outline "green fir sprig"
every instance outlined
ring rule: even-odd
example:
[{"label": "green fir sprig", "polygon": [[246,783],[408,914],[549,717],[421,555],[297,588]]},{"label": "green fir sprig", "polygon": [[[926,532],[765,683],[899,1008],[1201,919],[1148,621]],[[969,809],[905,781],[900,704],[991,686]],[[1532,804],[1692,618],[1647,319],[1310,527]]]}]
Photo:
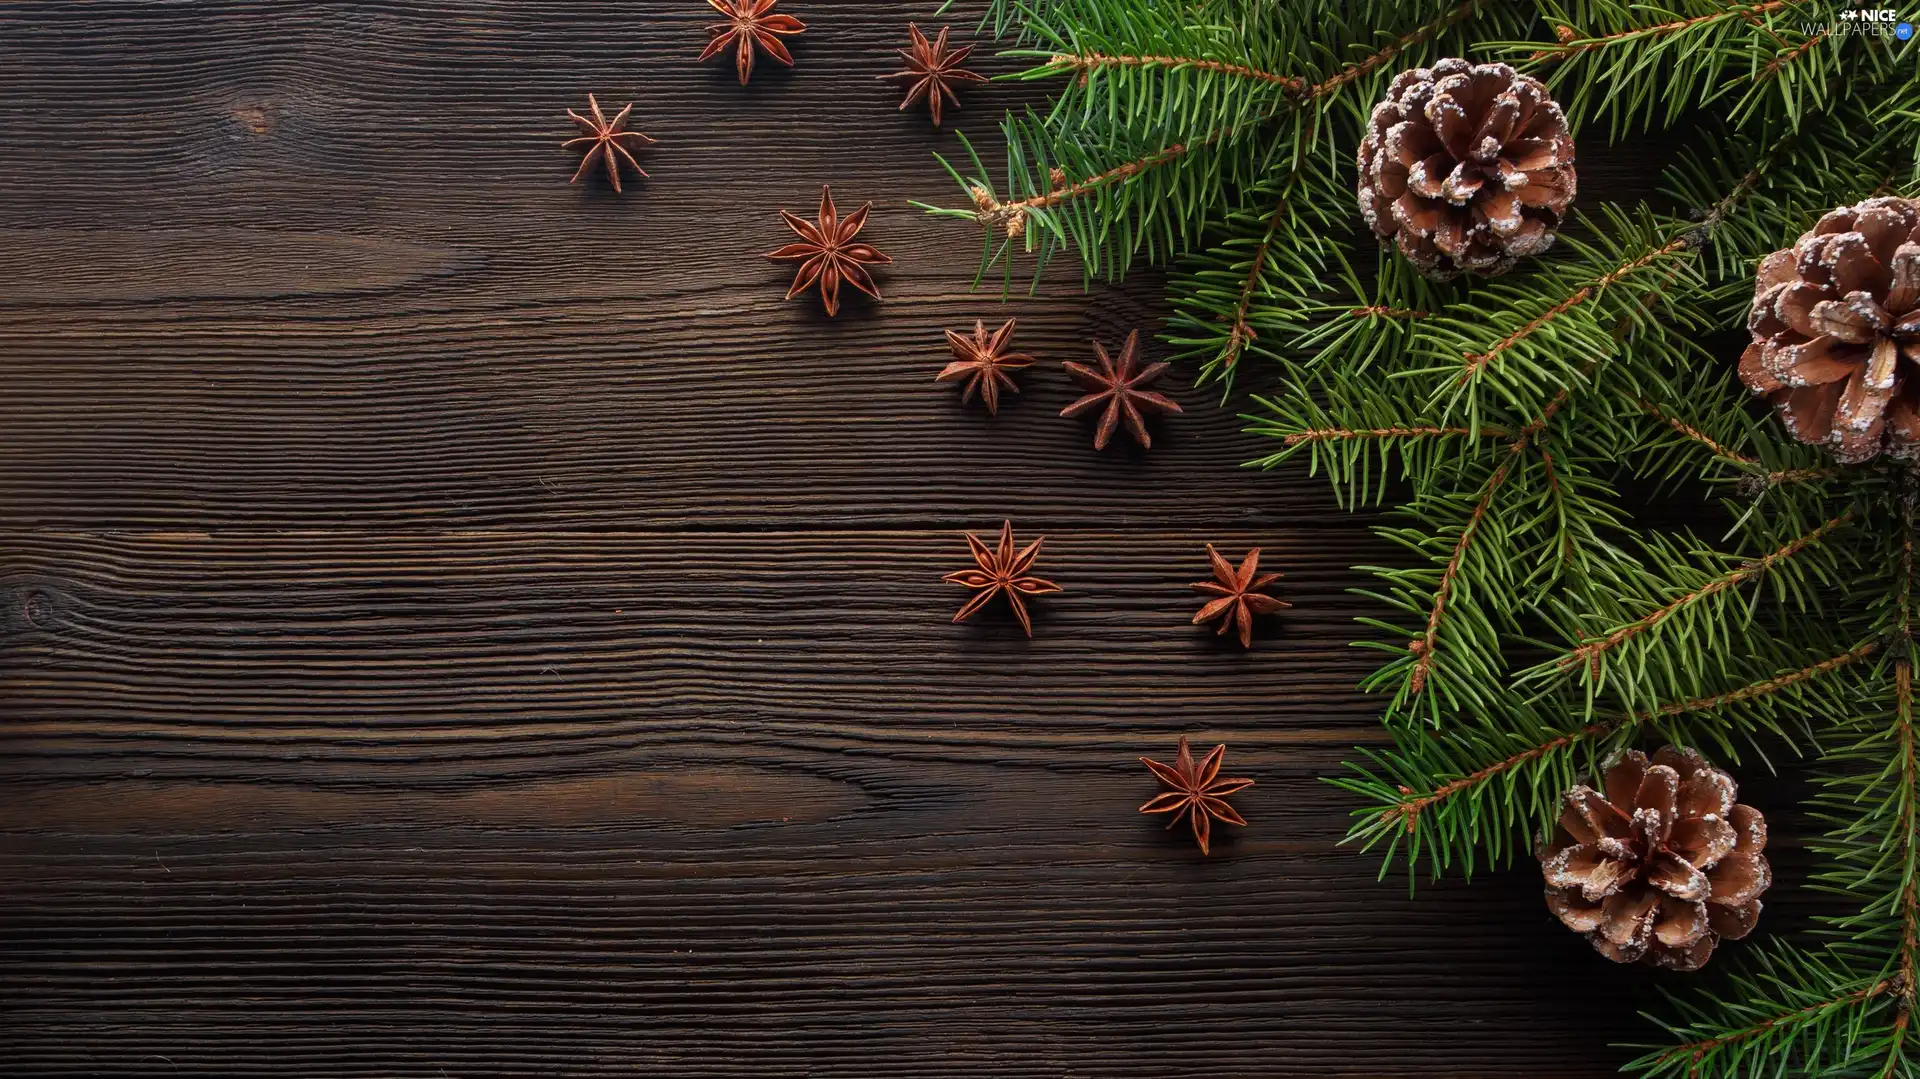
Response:
[{"label": "green fir sprig", "polygon": [[[1879,193],[1920,193],[1920,46],[1850,27],[1838,0],[991,0],[985,23],[1053,94],[1047,106],[1006,117],[1001,179],[963,139],[964,160],[948,165],[966,204],[928,210],[982,226],[981,276],[1075,258],[1086,278],[1118,278],[1142,261],[1170,265],[1167,346],[1204,381],[1259,380],[1246,421],[1275,447],[1253,465],[1325,475],[1342,507],[1385,511],[1376,530],[1399,556],[1366,568],[1375,605],[1358,644],[1381,657],[1363,685],[1380,696],[1391,745],[1365,751],[1335,783],[1358,801],[1348,841],[1410,874],[1464,872],[1526,859],[1555,823],[1562,793],[1621,748],[1672,741],[1764,768],[1806,757],[1814,774],[1815,886],[1842,905],[1806,942],[1765,941],[1734,950],[1654,1016],[1671,1036],[1630,1065],[1645,1076],[1920,1076],[1913,1012],[1920,939],[1920,740],[1913,717],[1915,474],[1893,465],[1844,466],[1785,437],[1732,375],[1758,263],[1830,209]],[[1500,278],[1429,282],[1364,233],[1354,206],[1354,152],[1385,83],[1401,71],[1450,54],[1505,61],[1548,82],[1585,140],[1637,137],[1675,146],[1651,205],[1584,203],[1553,250]]]}]

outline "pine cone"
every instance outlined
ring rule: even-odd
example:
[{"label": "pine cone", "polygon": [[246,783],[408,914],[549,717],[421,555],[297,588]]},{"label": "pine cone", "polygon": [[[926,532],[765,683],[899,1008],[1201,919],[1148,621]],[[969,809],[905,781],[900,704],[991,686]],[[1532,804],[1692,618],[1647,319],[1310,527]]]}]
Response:
[{"label": "pine cone", "polygon": [[1883,453],[1909,461],[1920,457],[1920,374],[1911,367],[1920,363],[1920,201],[1883,196],[1829,212],[1790,249],[1773,252],[1761,264],[1748,323],[1753,338],[1740,363],[1740,375],[1750,389],[1771,399],[1788,431],[1799,441],[1824,446],[1843,462],[1860,462]]},{"label": "pine cone", "polygon": [[1606,765],[1603,794],[1581,784],[1566,791],[1556,841],[1541,850],[1548,908],[1568,927],[1585,934],[1599,953],[1621,964],[1641,960],[1672,969],[1695,970],[1706,962],[1720,938],[1740,939],[1752,930],[1763,907],[1758,897],[1771,883],[1770,867],[1762,854],[1767,831],[1763,815],[1751,806],[1736,804],[1734,780],[1693,751],[1667,746],[1651,758],[1636,750],[1616,754]]},{"label": "pine cone", "polygon": [[1573,143],[1565,117],[1540,81],[1499,63],[1475,65],[1460,58],[1400,73],[1375,109],[1358,153],[1358,191],[1362,214],[1381,240],[1396,236],[1400,251],[1426,276],[1442,280],[1467,272],[1499,275],[1521,258],[1547,251],[1576,190]]}]

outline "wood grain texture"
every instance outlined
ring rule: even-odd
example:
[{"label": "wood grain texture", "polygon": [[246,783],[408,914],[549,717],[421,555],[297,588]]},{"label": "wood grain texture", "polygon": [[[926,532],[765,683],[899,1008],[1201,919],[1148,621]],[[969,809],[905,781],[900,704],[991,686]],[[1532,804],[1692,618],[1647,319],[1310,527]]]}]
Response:
[{"label": "wood grain texture", "polygon": [[[1655,978],[1610,966],[1549,920],[1529,871],[1407,889],[1337,842],[1353,804],[1318,780],[1379,736],[1375,705],[1352,689],[1373,661],[1353,647],[1358,563],[1396,557],[1304,474],[1238,468],[1266,449],[1214,395],[1173,381],[1187,412],[1157,426],[1154,451],[1092,453],[1086,427],[1054,415],[1077,392],[1057,364],[1162,318],[1155,274],[1085,291],[1065,274],[1008,302],[968,291],[976,236],[906,207],[956,195],[930,153],[956,147],[874,78],[930,7],[878,0],[815,0],[791,71],[692,65],[708,16],[700,3],[9,3],[0,16],[0,660],[0,1074],[351,1077],[632,1074],[686,1076],[1603,1076],[1619,1065]],[[872,198],[887,299],[826,320],[813,303],[785,302],[777,208],[808,209],[829,181],[845,207]],[[1258,779],[1211,860],[1133,811],[1154,789],[1135,756],[1167,754],[1179,734],[1230,741],[1229,769]],[[963,528],[990,533],[1003,517],[1049,538],[1041,566],[1067,590],[1040,602],[1031,642],[999,611],[955,627]],[[1294,608],[1244,652],[1188,624],[1207,543],[1265,547]],[[1038,365],[997,419],[954,407],[940,329],[1015,315]],[[590,92],[634,107],[652,176],[626,195],[568,184],[565,110]],[[1639,151],[1583,150],[1582,192],[1630,200],[1650,187]],[[998,83],[969,95],[954,121],[978,137],[1037,88]],[[1785,827],[1779,872],[1801,872]]]}]

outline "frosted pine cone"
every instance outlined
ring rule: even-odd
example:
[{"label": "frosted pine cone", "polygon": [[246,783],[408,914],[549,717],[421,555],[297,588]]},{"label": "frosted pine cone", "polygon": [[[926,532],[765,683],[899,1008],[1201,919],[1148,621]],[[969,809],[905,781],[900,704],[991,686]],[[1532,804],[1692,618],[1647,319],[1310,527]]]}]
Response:
[{"label": "frosted pine cone", "polygon": [[1556,840],[1541,850],[1548,908],[1568,927],[1585,934],[1599,953],[1620,963],[1642,961],[1678,970],[1696,970],[1708,960],[1719,938],[1740,939],[1752,930],[1763,906],[1758,897],[1771,883],[1770,868],[1762,853],[1767,835],[1763,815],[1751,806],[1736,804],[1734,780],[1693,751],[1667,746],[1649,759],[1637,749],[1620,753],[1607,762],[1602,793],[1580,784],[1565,792]]},{"label": "frosted pine cone", "polygon": [[1371,115],[1369,130],[1358,151],[1358,194],[1363,217],[1383,241],[1394,236],[1402,253],[1426,276],[1441,280],[1467,272],[1499,275],[1521,258],[1548,250],[1576,190],[1573,143],[1564,114],[1540,81],[1499,63],[1476,65],[1459,58],[1400,73]]},{"label": "frosted pine cone", "polygon": [[1773,252],[1761,263],[1748,323],[1753,338],[1740,363],[1740,375],[1749,388],[1770,398],[1789,432],[1799,441],[1825,446],[1843,462],[1861,462],[1882,453],[1908,460],[1920,458],[1920,289],[1920,201],[1883,196],[1829,212],[1790,249]]}]

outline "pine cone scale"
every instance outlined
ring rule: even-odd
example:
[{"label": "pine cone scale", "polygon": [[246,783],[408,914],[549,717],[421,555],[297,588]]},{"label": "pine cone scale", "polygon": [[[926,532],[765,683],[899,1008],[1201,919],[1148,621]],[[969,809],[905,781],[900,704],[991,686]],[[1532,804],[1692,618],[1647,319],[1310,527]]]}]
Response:
[{"label": "pine cone scale", "polygon": [[1676,899],[1691,902],[1704,900],[1709,895],[1709,879],[1704,873],[1676,854],[1666,853],[1656,857],[1651,864],[1647,876],[1647,882],[1656,889]]},{"label": "pine cone scale", "polygon": [[1736,838],[1734,826],[1724,819],[1714,819],[1720,816],[1718,811],[1709,810],[1712,816],[1697,816],[1677,823],[1669,836],[1668,846],[1681,858],[1694,865],[1717,863],[1734,849]]},{"label": "pine cone scale", "polygon": [[1765,891],[1771,882],[1769,865],[1762,858],[1742,852],[1736,851],[1720,861],[1708,874],[1713,901],[1725,905],[1738,905],[1755,898]]},{"label": "pine cone scale", "polygon": [[1756,924],[1762,904],[1756,899],[1743,904],[1735,905],[1712,904],[1706,906],[1709,928],[1724,939],[1738,940],[1748,935]]},{"label": "pine cone scale", "polygon": [[1661,897],[1659,918],[1654,927],[1654,936],[1662,944],[1670,948],[1690,948],[1710,930],[1707,906],[1704,902]]}]

